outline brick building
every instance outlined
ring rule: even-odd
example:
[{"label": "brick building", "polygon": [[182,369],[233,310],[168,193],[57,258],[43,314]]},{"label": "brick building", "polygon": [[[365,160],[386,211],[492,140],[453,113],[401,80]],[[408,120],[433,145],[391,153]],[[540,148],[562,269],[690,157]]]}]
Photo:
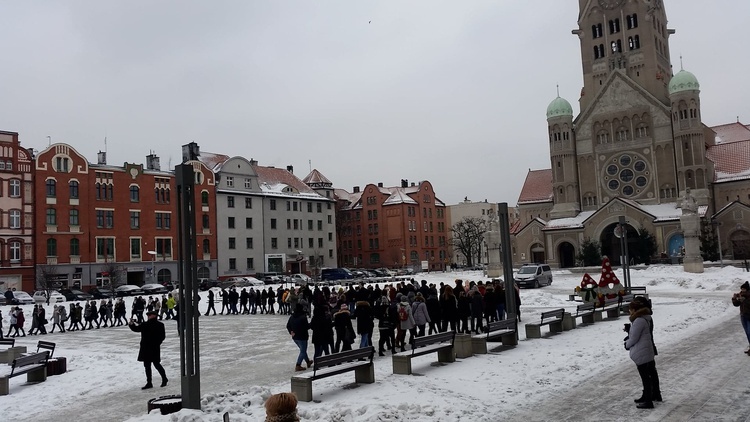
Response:
[{"label": "brick building", "polygon": [[12,132],[0,131],[0,289],[10,288],[20,290],[32,290],[34,283],[34,229],[33,212],[34,194],[32,163],[32,154],[20,145],[18,138],[18,133]]},{"label": "brick building", "polygon": [[335,189],[335,196],[337,200],[337,221],[339,266],[344,267],[371,268],[410,268],[416,270],[443,270],[450,262],[448,243],[449,228],[445,204],[437,197],[430,182],[409,183],[403,179],[400,187],[384,187],[382,183],[366,185],[362,190],[355,186],[352,193],[339,189]]}]

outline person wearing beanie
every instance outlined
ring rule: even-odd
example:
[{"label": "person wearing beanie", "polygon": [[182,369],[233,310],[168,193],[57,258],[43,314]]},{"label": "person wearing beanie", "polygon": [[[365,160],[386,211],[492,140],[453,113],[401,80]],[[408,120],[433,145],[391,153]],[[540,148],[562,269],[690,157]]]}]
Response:
[{"label": "person wearing beanie", "polygon": [[634,400],[639,409],[654,409],[654,401],[662,402],[658,373],[655,363],[656,348],[653,341],[653,328],[652,313],[649,302],[644,297],[636,297],[629,306],[631,324],[625,328],[629,335],[624,340],[625,349],[629,351],[630,357],[636,365],[643,384],[642,396]]},{"label": "person wearing beanie", "polygon": [[267,399],[264,405],[266,412],[265,422],[296,422],[300,421],[299,417],[297,414],[297,407],[298,401],[295,395],[291,393],[279,393],[273,395]]},{"label": "person wearing beanie", "polygon": [[749,346],[745,353],[750,355],[750,282],[745,281],[741,286],[739,293],[735,293],[732,298],[732,304],[740,309],[740,318],[742,326],[748,340]]}]

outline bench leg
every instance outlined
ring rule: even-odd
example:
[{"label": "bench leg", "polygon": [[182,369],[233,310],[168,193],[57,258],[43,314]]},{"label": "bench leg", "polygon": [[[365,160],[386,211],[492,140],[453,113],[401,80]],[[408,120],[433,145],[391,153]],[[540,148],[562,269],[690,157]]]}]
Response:
[{"label": "bench leg", "polygon": [[7,377],[0,377],[0,395],[8,395],[9,393],[9,377],[5,376]]},{"label": "bench leg", "polygon": [[588,314],[582,316],[582,323],[588,324],[592,324],[596,321],[595,320],[594,314]]},{"label": "bench leg", "polygon": [[541,327],[540,325],[532,324],[526,324],[525,326],[527,339],[530,338],[541,338]]},{"label": "bench leg", "polygon": [[296,395],[297,399],[300,401],[308,402],[312,401],[312,380],[308,378],[294,378],[294,376],[291,380],[291,392]]},{"label": "bench leg", "polygon": [[46,381],[47,377],[47,370],[46,366],[45,366],[35,370],[31,371],[27,373],[27,382],[41,382]]},{"label": "bench leg", "polygon": [[472,350],[473,354],[486,354],[488,353],[487,346],[487,342],[486,337],[482,338],[478,338],[474,337],[476,338],[472,338],[471,342]]},{"label": "bench leg", "polygon": [[375,383],[374,368],[374,364],[370,363],[370,365],[363,367],[359,367],[355,369],[355,379],[356,383]]},{"label": "bench leg", "polygon": [[4,363],[6,364],[11,363],[14,358],[10,349],[5,349],[7,350],[0,351],[0,363]]},{"label": "bench leg", "polygon": [[518,345],[518,341],[516,333],[508,333],[510,334],[506,334],[501,337],[502,344],[505,346],[513,346]]},{"label": "bench leg", "polygon": [[444,349],[438,350],[438,361],[441,362],[446,362],[448,363],[455,362],[456,356],[455,351],[453,347],[449,348],[451,349]]},{"label": "bench leg", "polygon": [[395,374],[412,375],[411,356],[401,356],[393,355],[392,358],[393,369],[393,373]]},{"label": "bench leg", "polygon": [[615,308],[617,309],[613,309],[607,310],[607,316],[608,318],[617,319],[619,318],[620,312],[619,308]]},{"label": "bench leg", "polygon": [[601,311],[595,311],[593,314],[593,318],[595,322],[603,321],[603,311],[599,310]]},{"label": "bench leg", "polygon": [[563,321],[561,320],[549,324],[550,330],[550,332],[555,333],[559,333],[563,331]]}]

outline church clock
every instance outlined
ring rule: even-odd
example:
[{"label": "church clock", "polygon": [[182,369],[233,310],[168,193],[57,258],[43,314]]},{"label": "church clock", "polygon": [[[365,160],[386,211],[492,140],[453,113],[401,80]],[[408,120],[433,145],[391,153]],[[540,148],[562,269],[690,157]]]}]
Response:
[{"label": "church clock", "polygon": [[604,9],[607,10],[612,10],[616,8],[621,6],[624,2],[624,0],[598,0],[599,5]]}]

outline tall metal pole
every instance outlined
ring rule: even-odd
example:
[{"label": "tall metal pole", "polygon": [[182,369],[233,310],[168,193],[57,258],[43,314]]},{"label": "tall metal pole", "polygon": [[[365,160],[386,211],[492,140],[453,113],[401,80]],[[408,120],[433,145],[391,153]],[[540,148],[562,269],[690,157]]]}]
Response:
[{"label": "tall metal pole", "polygon": [[621,266],[623,270],[623,279],[626,293],[630,293],[631,291],[629,268],[629,258],[627,236],[627,228],[626,223],[625,216],[620,216],[618,222],[620,230],[621,254]]},{"label": "tall metal pole", "polygon": [[[197,256],[195,234],[194,186],[195,180],[193,165],[182,163],[175,168],[177,187],[178,211],[178,222],[179,230],[178,241],[180,253],[179,258],[179,310],[178,314],[180,339],[181,365],[181,388],[183,408],[201,409],[200,400],[199,329],[198,319],[200,312],[196,309],[198,301],[197,264]],[[190,156],[190,160],[198,157]]]},{"label": "tall metal pole", "polygon": [[[511,247],[508,205],[507,203],[498,203],[498,220],[500,234],[501,250],[506,300],[506,309],[508,314],[512,313],[517,316],[519,315],[518,308],[520,304],[516,304],[516,288],[513,275],[512,247]],[[518,338],[518,334],[516,331],[516,338]]]}]

